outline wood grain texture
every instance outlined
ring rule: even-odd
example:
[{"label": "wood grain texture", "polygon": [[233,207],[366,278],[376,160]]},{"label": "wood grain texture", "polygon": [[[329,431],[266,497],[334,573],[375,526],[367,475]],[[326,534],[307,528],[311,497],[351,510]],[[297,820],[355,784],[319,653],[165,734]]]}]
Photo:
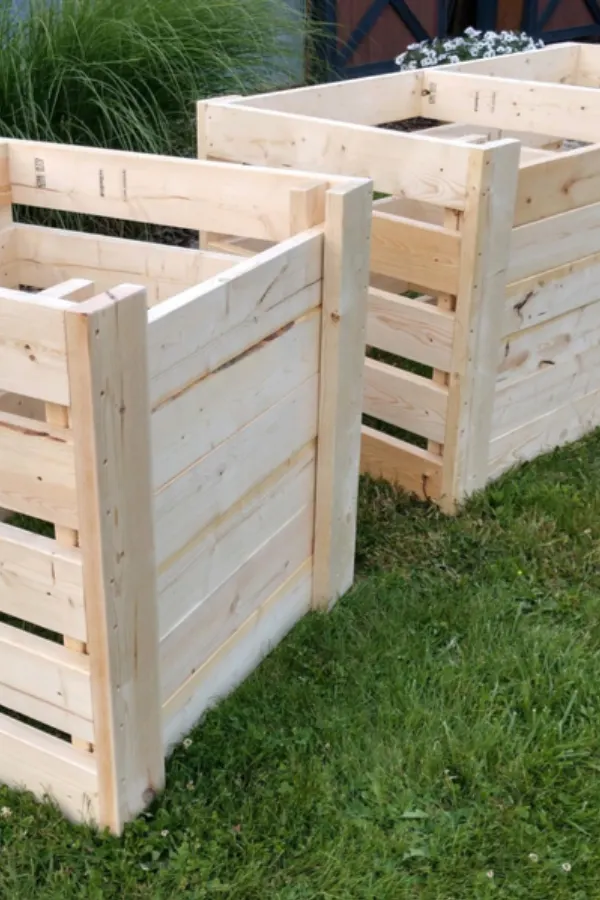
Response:
[{"label": "wood grain texture", "polygon": [[293,517],[297,511],[313,501],[315,478],[315,441],[311,441],[296,454],[276,469],[253,491],[234,504],[221,516],[211,521],[187,552],[176,558],[172,563],[161,568],[158,573],[159,616],[159,632],[161,640],[177,627],[212,594],[232,577],[242,563],[249,558]]},{"label": "wood grain texture", "polygon": [[436,290],[456,294],[459,279],[460,233],[439,226],[422,223],[384,213],[374,212],[372,226],[371,271],[419,285],[425,289]]},{"label": "wood grain texture", "polygon": [[509,282],[517,281],[562,265],[566,265],[587,256],[600,252],[600,202],[588,206],[515,228],[512,233],[508,278]]},{"label": "wood grain texture", "polygon": [[216,101],[209,104],[207,120],[209,154],[213,157],[263,166],[292,166],[314,172],[372,178],[376,190],[395,195],[459,209],[464,207],[469,148],[439,139],[357,125],[235,105],[221,105]]},{"label": "wood grain texture", "polygon": [[0,287],[0,389],[51,402],[69,405],[69,387],[66,358],[64,313],[70,306],[69,301],[47,297],[42,300],[33,295]]},{"label": "wood grain texture", "polygon": [[163,707],[163,729],[166,751],[198,722],[203,713],[212,707],[244,680],[247,676],[310,608],[312,592],[312,559],[307,559],[299,569],[258,609],[243,624],[169,700]]},{"label": "wood grain texture", "polygon": [[600,110],[600,98],[596,89],[583,87],[469,74],[446,70],[442,67],[424,72],[424,93],[421,115],[438,118],[447,121],[455,121],[550,134],[562,138],[593,142],[600,141],[598,118]]},{"label": "wood grain texture", "polygon": [[100,823],[118,834],[127,820],[139,813],[163,786],[164,774],[160,721],[157,620],[150,449],[150,414],[148,388],[146,296],[143,290],[126,285],[77,306],[65,317],[72,403],[71,412],[76,451],[80,539],[84,568],[84,581],[100,797]]},{"label": "wood grain texture", "polygon": [[89,661],[86,656],[72,651],[54,642],[0,622],[0,704],[26,716],[37,718],[49,726],[56,727],[68,720],[73,733],[80,737],[89,735],[92,728],[92,706]]},{"label": "wood grain texture", "polygon": [[290,237],[287,213],[289,189],[315,181],[303,174],[268,170],[250,171],[245,167],[190,159],[166,157],[93,148],[22,141],[10,141],[10,159],[13,202],[30,206],[97,215],[174,227],[197,229],[201,220],[208,230],[276,241]]},{"label": "wood grain texture", "polygon": [[149,315],[149,352],[151,401],[153,409],[184,391],[205,376],[257,344],[279,329],[320,305],[321,301],[323,269],[323,235],[317,231],[292,238],[256,258],[243,261],[235,270],[190,289],[151,309]]},{"label": "wood grain texture", "polygon": [[316,486],[313,607],[321,609],[329,609],[353,583],[360,451],[360,435],[363,363],[365,346],[372,193],[370,182],[359,187],[333,188],[327,193],[324,259]]},{"label": "wood grain texture", "polygon": [[561,316],[569,312],[600,300],[600,252],[566,265],[556,267],[526,279],[510,284],[507,289],[506,308],[503,330],[504,336],[523,330]]},{"label": "wood grain texture", "polygon": [[434,383],[431,379],[370,359],[365,359],[363,410],[366,414],[420,436],[442,443],[444,439],[448,401],[448,390],[445,386]]},{"label": "wood grain texture", "polygon": [[153,475],[155,488],[159,489],[269,409],[305,381],[319,373],[321,312],[317,309],[290,327],[280,335],[258,345],[233,363],[194,383],[190,388],[159,407],[152,415]]},{"label": "wood grain texture", "polygon": [[106,291],[121,283],[136,283],[146,288],[149,306],[153,306],[186,288],[226,271],[239,262],[237,258],[217,252],[206,252],[185,248],[29,225],[17,225],[16,230],[19,255],[18,266],[21,283],[38,288],[48,288],[73,277],[90,279],[98,292]]},{"label": "wood grain texture", "polygon": [[362,433],[361,460],[361,471],[375,478],[382,478],[401,487],[408,492],[424,500],[439,500],[442,492],[442,464],[439,456],[367,426],[363,426]]},{"label": "wood grain texture", "polygon": [[370,287],[369,293],[366,341],[369,346],[448,372],[451,366],[454,315],[418,300],[396,295]]},{"label": "wood grain texture", "polygon": [[23,723],[0,714],[0,781],[16,788],[24,788],[32,792],[40,799],[50,795],[65,815],[77,822],[97,822],[99,815],[99,793],[96,760],[92,755],[76,749],[66,742]]},{"label": "wood grain texture", "polygon": [[70,528],[77,528],[78,519],[75,476],[75,460],[73,438],[69,430],[7,413],[0,413],[0,454],[2,461],[0,472],[0,506]]},{"label": "wood grain texture", "polygon": [[61,548],[55,541],[0,522],[0,610],[4,613],[51,630],[85,641],[87,633],[83,597],[83,583],[81,555],[77,549]]},{"label": "wood grain texture", "polygon": [[314,505],[312,501],[297,512],[274,533],[256,547],[247,558],[238,560],[239,565],[230,577],[193,609],[186,618],[167,635],[160,645],[162,701],[166,702],[243,624],[273,593],[277,591],[311,554],[314,536]]},{"label": "wood grain texture", "polygon": [[247,494],[255,490],[270,474],[316,437],[317,429],[319,378],[313,376],[243,428],[206,455],[159,491],[155,500],[157,563],[159,569],[173,564],[177,559],[190,551],[209,524],[224,514]]}]

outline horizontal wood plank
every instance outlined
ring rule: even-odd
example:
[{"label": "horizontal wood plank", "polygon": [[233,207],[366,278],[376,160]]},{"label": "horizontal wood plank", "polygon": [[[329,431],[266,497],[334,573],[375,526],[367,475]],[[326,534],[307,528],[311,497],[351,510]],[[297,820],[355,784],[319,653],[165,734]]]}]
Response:
[{"label": "horizontal wood plank", "polygon": [[319,371],[321,311],[317,309],[278,336],[252,348],[246,355],[194,384],[191,388],[159,407],[152,415],[153,469],[155,489],[159,489],[225,440],[229,438]]},{"label": "horizontal wood plank", "polygon": [[258,609],[243,624],[180,688],[163,707],[163,729],[166,751],[172,746],[197,723],[202,714],[237,687],[287,633],[297,621],[309,611],[312,597],[312,558],[310,558]]},{"label": "horizontal wood plank", "polygon": [[268,170],[250,171],[245,167],[198,160],[28,141],[10,141],[10,168],[14,203],[31,206],[197,230],[200,223],[207,230],[277,241],[290,237],[289,206],[290,190],[315,182],[314,176]]},{"label": "horizontal wood plank", "polygon": [[64,712],[68,713],[74,736],[87,737],[93,720],[89,666],[89,659],[86,655],[72,651],[61,645],[0,622],[0,705],[5,705],[2,696],[3,688],[8,689],[11,709],[26,716],[37,718],[49,726],[56,727],[65,720]]},{"label": "horizontal wood plank", "polygon": [[33,624],[85,642],[87,637],[86,621],[83,597],[83,583],[81,555],[79,549],[62,547],[55,541],[0,522],[0,611]]},{"label": "horizontal wood plank", "polygon": [[228,509],[224,515],[211,522],[188,551],[158,571],[159,621],[159,633],[162,640],[221,585],[230,579],[242,561],[247,559],[291,519],[296,512],[311,502],[314,496],[315,470],[315,445],[312,441],[268,476],[255,490]]},{"label": "horizontal wood plank", "polygon": [[574,41],[503,56],[465,61],[445,67],[450,71],[496,76],[509,79],[548,82],[568,84],[575,83],[578,62],[580,45]]},{"label": "horizontal wood plank", "polygon": [[422,223],[376,211],[373,215],[371,253],[371,271],[419,285],[424,288],[455,294],[458,289],[460,250],[461,239],[458,232],[438,226]]},{"label": "horizontal wood plank", "polygon": [[495,397],[493,418],[492,439],[499,437],[536,419],[545,413],[557,409],[566,404],[577,400],[600,389],[600,345],[595,345],[555,365],[545,365],[523,378],[499,384]]},{"label": "horizontal wood plank", "polygon": [[560,316],[569,312],[600,300],[600,252],[566,265],[557,267],[526,279],[507,285],[507,303],[504,330],[505,335],[511,334]]},{"label": "horizontal wood plank", "polygon": [[316,172],[372,178],[376,190],[457,209],[464,209],[469,148],[438,139],[393,131],[235,105],[228,105],[211,102],[206,113],[207,145],[209,154],[217,158],[259,165],[291,166]]},{"label": "horizontal wood plank", "polygon": [[191,611],[189,615],[161,642],[160,652],[163,702],[167,702],[180,686],[219,649],[268,598],[284,584],[292,573],[311,555],[314,535],[314,502],[299,511],[275,533],[268,536],[248,558],[238,560],[238,567],[230,577]]},{"label": "horizontal wood plank", "polygon": [[447,388],[421,376],[388,365],[368,358],[365,362],[363,405],[364,413],[405,430],[442,444],[444,439],[448,394]]},{"label": "horizontal wood plank", "polygon": [[498,385],[517,380],[549,366],[556,366],[589,350],[600,345],[600,303],[596,302],[534,327],[509,336],[503,341],[498,378]]},{"label": "horizontal wood plank", "polygon": [[509,267],[507,282],[517,281],[562,265],[566,265],[587,256],[600,252],[600,202],[582,208],[513,229]]},{"label": "horizontal wood plank", "polygon": [[424,500],[437,500],[441,498],[442,484],[442,460],[439,456],[367,426],[362,427],[361,458],[361,471],[375,478],[382,478],[398,486]]},{"label": "horizontal wood plank", "polygon": [[539,417],[524,425],[493,440],[490,445],[490,457],[489,478],[494,478],[518,463],[530,460],[543,453],[578,439],[600,425],[600,391],[596,391],[577,400],[572,401]]},{"label": "horizontal wood plank", "polygon": [[313,376],[264,413],[238,432],[161,490],[156,496],[156,536],[157,562],[159,567],[172,564],[178,556],[186,553],[202,534],[205,528],[224,514],[247,494],[258,487],[270,474],[317,436],[318,376]]},{"label": "horizontal wood plank", "polygon": [[593,146],[577,149],[565,154],[561,154],[521,169],[519,175],[515,224],[522,225],[544,219],[600,202],[600,146]]},{"label": "horizontal wood plank", "polygon": [[293,238],[255,258],[241,262],[235,270],[182,293],[155,307],[149,312],[149,356],[151,401],[153,409],[186,390],[197,381],[319,305],[321,301],[323,264],[323,234],[313,233]]},{"label": "horizontal wood plank", "polygon": [[373,205],[373,210],[420,221],[421,222],[437,225],[443,225],[444,221],[444,209],[438,206],[402,197],[387,196],[374,200]]},{"label": "horizontal wood plank", "polygon": [[366,125],[373,125],[410,118],[419,114],[421,81],[419,72],[397,72],[391,74],[369,77],[351,81],[342,81],[252,96],[234,101],[236,106],[275,110],[286,113]]},{"label": "horizontal wood plank", "polygon": [[47,288],[73,277],[87,278],[93,282],[97,293],[102,293],[124,283],[134,283],[145,287],[148,293],[148,304],[152,306],[187,288],[228,270],[240,261],[225,254],[63,230],[20,224],[17,228],[19,248],[19,274],[21,283],[36,288]]},{"label": "horizontal wood plank", "polygon": [[0,413],[0,457],[2,461],[0,468],[0,506],[64,526],[76,529],[78,520],[76,493],[73,437],[69,430],[6,413]]},{"label": "horizontal wood plank", "polygon": [[454,324],[454,314],[444,311],[422,301],[392,294],[372,287],[369,291],[367,325],[367,345],[374,347],[446,372],[450,371],[451,365]]},{"label": "horizontal wood plank", "polygon": [[95,756],[76,748],[70,744],[0,713],[0,781],[14,788],[30,790],[40,799],[50,796],[67,817],[77,822],[92,822],[98,819],[98,783]]},{"label": "horizontal wood plank", "polygon": [[424,72],[424,96],[421,114],[448,121],[456,121],[543,133],[576,140],[595,142],[600,141],[600,126],[598,122],[600,110],[600,97],[594,88],[504,78],[446,70],[442,67]]},{"label": "horizontal wood plank", "polygon": [[70,305],[69,301],[47,297],[42,300],[35,295],[0,287],[0,389],[54,403],[67,406],[69,402],[69,389],[66,356],[64,312]]}]

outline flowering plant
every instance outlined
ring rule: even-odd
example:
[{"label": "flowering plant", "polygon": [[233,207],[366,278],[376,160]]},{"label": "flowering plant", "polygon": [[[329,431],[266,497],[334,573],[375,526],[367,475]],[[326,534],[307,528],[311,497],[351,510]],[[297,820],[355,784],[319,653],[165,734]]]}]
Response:
[{"label": "flowering plant", "polygon": [[409,45],[406,51],[398,56],[394,62],[403,70],[417,69],[447,64],[455,64],[476,59],[487,58],[538,49],[544,46],[544,41],[536,40],[525,33],[505,31],[497,33],[492,31],[482,32],[474,28],[467,28],[462,36],[455,37],[439,38]]}]

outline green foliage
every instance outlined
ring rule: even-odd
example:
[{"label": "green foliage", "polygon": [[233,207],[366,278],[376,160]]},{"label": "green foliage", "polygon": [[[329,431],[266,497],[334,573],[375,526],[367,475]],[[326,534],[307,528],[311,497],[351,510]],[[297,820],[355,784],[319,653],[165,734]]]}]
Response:
[{"label": "green foliage", "polygon": [[25,19],[15,19],[5,2],[0,13],[0,135],[154,152],[194,154],[194,100],[219,94],[243,93],[283,82],[292,70],[290,35],[302,32],[304,22],[279,0],[59,0],[32,0]]},{"label": "green foliage", "polygon": [[54,809],[0,787],[0,897],[21,900],[173,900],[176,896],[204,900],[488,900],[591,900],[600,896],[600,728],[600,432],[510,474],[473,500],[461,515],[451,520],[380,483],[364,482],[361,489],[357,587],[330,614],[307,617],[230,700],[211,713],[169,760],[167,790],[151,810],[129,826],[120,841],[66,824]]}]

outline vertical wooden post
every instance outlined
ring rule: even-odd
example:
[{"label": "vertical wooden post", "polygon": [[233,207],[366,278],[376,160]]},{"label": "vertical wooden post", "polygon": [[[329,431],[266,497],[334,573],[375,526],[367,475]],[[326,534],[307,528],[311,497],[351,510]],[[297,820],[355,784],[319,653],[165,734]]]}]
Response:
[{"label": "vertical wooden post", "polygon": [[[207,160],[210,158],[207,128],[207,116],[208,106],[206,101],[198,101],[196,105],[197,141],[197,158],[200,160]],[[199,249],[208,249],[212,241],[217,240],[225,236],[206,231],[199,231]],[[241,99],[241,95],[227,95],[218,99],[223,102]]]},{"label": "vertical wooden post", "polygon": [[326,194],[322,331],[321,338],[320,386],[317,455],[313,604],[314,608],[327,609],[351,586],[353,579],[361,431],[362,393],[366,331],[366,317],[372,208],[372,182],[367,182],[354,186],[334,187]]},{"label": "vertical wooden post", "polygon": [[157,617],[147,349],[147,314],[145,290],[124,284],[110,292],[84,302],[65,314],[71,397],[71,419],[74,436],[81,547],[84,569],[84,586],[93,699],[95,750],[99,771],[100,824],[119,834],[125,823],[143,809],[164,784],[164,763],[160,716]]},{"label": "vertical wooden post", "polygon": [[473,148],[470,154],[466,205],[461,224],[461,255],[453,354],[443,460],[442,509],[453,513],[463,499],[486,484],[488,476],[490,439],[502,324],[505,305],[506,281],[515,206],[520,150],[519,141],[504,140]]}]

